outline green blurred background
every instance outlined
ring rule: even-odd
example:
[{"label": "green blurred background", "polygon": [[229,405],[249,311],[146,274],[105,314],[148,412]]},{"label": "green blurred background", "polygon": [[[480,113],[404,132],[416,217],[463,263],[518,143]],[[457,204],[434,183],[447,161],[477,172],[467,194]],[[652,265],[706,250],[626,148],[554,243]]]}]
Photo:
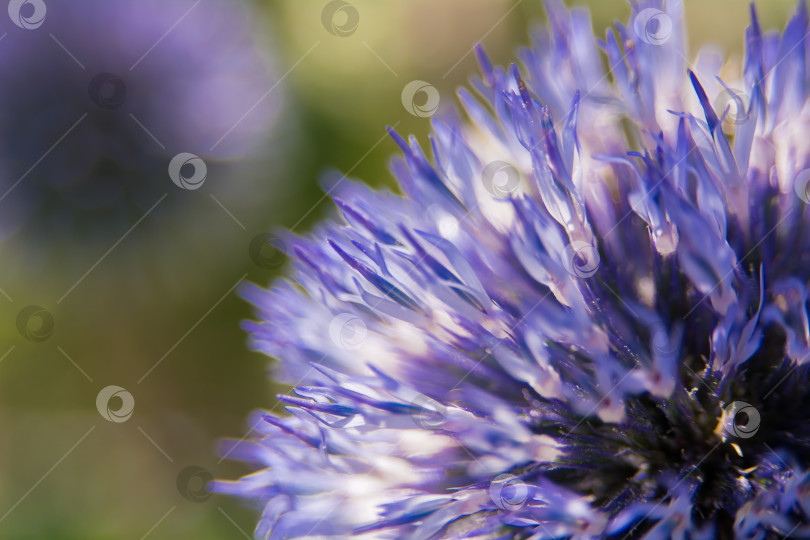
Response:
[{"label": "green blurred background", "polygon": [[[510,62],[516,48],[527,45],[530,25],[543,19],[542,4],[536,0],[351,0],[361,19],[353,35],[341,38],[327,32],[320,19],[326,0],[258,0],[256,28],[275,45],[287,113],[276,137],[268,142],[268,158],[245,173],[257,178],[281,177],[254,194],[264,210],[230,208],[233,218],[209,202],[204,217],[217,232],[206,237],[174,231],[160,247],[152,240],[162,235],[160,220],[146,220],[95,267],[105,248],[81,254],[80,260],[64,246],[48,246],[48,255],[38,264],[29,264],[34,246],[0,244],[3,265],[0,278],[0,390],[0,538],[95,539],[251,538],[257,513],[236,501],[216,495],[196,503],[183,498],[176,484],[179,472],[193,464],[220,478],[234,478],[248,471],[239,464],[217,459],[214,446],[221,436],[241,437],[247,432],[246,417],[252,409],[273,407],[284,386],[271,384],[267,376],[270,359],[248,351],[238,321],[251,317],[250,307],[231,291],[240,279],[267,284],[278,269],[262,269],[252,262],[248,248],[253,237],[278,225],[303,231],[333,210],[316,182],[330,167],[377,186],[394,186],[385,164],[395,148],[383,129],[386,124],[425,140],[430,121],[409,115],[400,102],[401,89],[412,79],[426,80],[440,89],[444,108],[454,101],[454,90],[478,70],[471,46],[481,40],[496,63]],[[685,0],[693,56],[699,44],[713,43],[739,56],[749,3],[739,0]],[[96,394],[107,385],[119,385],[133,394],[136,411],[125,423],[106,422],[95,409]],[[56,320],[53,335],[41,344],[24,340],[15,328],[18,311],[28,304],[42,305]],[[598,36],[614,19],[626,20],[630,11],[624,0],[573,1],[591,7]],[[764,27],[782,27],[795,3],[791,0],[758,2]],[[60,302],[56,303],[90,267],[92,271]]]}]

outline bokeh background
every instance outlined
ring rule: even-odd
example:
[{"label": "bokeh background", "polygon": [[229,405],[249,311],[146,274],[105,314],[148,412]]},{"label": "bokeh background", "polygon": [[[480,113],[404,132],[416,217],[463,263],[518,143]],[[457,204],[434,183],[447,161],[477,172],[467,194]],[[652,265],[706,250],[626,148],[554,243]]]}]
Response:
[{"label": "bokeh background", "polygon": [[[471,46],[481,41],[495,62],[509,63],[517,48],[528,45],[531,26],[544,18],[541,2],[534,0],[351,0],[325,24],[323,12],[328,0],[256,0],[252,3],[226,2],[245,23],[234,28],[241,46],[253,47],[260,63],[235,71],[231,60],[206,67],[205,60],[235,44],[205,50],[205,37],[225,27],[221,16],[205,9],[215,0],[164,0],[141,15],[151,24],[147,39],[133,44],[132,62],[149,49],[142,63],[161,60],[170,67],[154,76],[169,84],[186,84],[186,89],[169,97],[164,85],[145,86],[128,71],[128,100],[137,104],[139,91],[161,106],[152,129],[128,115],[90,118],[64,137],[65,151],[48,149],[68,125],[43,105],[37,120],[28,122],[25,111],[69,93],[73,61],[88,65],[96,50],[109,50],[136,20],[125,18],[120,30],[100,34],[89,48],[57,18],[62,11],[52,6],[39,28],[22,29],[0,10],[0,133],[5,154],[0,156],[0,185],[4,192],[19,178],[5,163],[33,166],[23,182],[36,187],[55,171],[66,171],[127,129],[130,137],[122,152],[143,162],[155,159],[162,169],[121,173],[147,175],[167,197],[156,209],[136,205],[135,211],[82,222],[83,204],[68,205],[69,220],[58,205],[38,207],[34,217],[2,232],[0,254],[0,538],[87,539],[251,538],[256,512],[236,501],[203,492],[205,478],[233,478],[248,471],[216,455],[217,440],[247,435],[246,415],[253,409],[275,407],[275,394],[288,390],[267,378],[270,359],[247,350],[239,321],[251,317],[250,308],[233,291],[242,280],[268,284],[283,268],[283,259],[262,236],[280,226],[303,232],[334,209],[317,182],[332,170],[383,187],[395,187],[385,164],[395,148],[383,129],[388,124],[425,142],[430,120],[412,115],[401,104],[401,90],[412,80],[425,80],[441,91],[441,108],[454,105],[454,90],[478,70]],[[699,45],[711,43],[740,57],[749,4],[739,0],[685,0],[693,56]],[[194,152],[194,136],[213,141],[241,117],[249,128],[225,155],[205,154],[208,175],[200,189],[183,190],[173,184],[167,172],[168,158],[181,151]],[[108,422],[97,409],[97,394],[111,384],[131,393],[135,408],[124,422]],[[624,0],[567,1],[591,8],[598,35],[614,20],[626,20],[630,9]],[[216,99],[197,105],[190,117],[172,117],[201,84],[194,77],[216,80],[221,69],[225,83],[209,88]],[[764,27],[782,27],[796,3],[792,0],[758,1]],[[85,9],[92,19],[90,0],[74,0],[69,24],[79,25]],[[24,198],[14,203],[0,199],[0,214],[16,215],[22,205],[36,203]],[[30,156],[8,141],[37,141],[41,130],[48,134]],[[173,33],[188,37],[192,51],[172,42]],[[86,126],[103,126],[97,139],[87,138]],[[109,402],[111,412],[125,405],[120,395]],[[107,168],[126,158],[102,155]],[[203,122],[220,112],[227,117],[220,124]],[[36,10],[18,1],[29,21]],[[24,69],[51,77],[43,79],[19,73]],[[91,73],[84,69],[75,81],[89,81]],[[143,148],[162,139],[163,150]]]}]

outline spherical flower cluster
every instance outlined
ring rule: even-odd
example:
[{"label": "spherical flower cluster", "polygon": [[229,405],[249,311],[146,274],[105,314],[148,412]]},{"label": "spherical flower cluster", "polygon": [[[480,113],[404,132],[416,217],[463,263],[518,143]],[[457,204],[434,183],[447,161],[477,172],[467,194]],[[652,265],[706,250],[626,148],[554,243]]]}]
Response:
[{"label": "spherical flower cluster", "polygon": [[268,291],[253,285],[242,292],[258,309],[258,321],[245,323],[254,348],[278,359],[277,378],[294,385],[293,395],[280,396],[289,414],[255,413],[250,439],[225,443],[222,454],[251,463],[257,471],[237,481],[215,483],[217,490],[258,501],[263,509],[255,538],[327,537],[410,538],[810,538],[810,326],[807,309],[810,274],[810,216],[807,209],[810,156],[810,83],[807,9],[803,2],[783,33],[762,33],[753,8],[741,73],[733,73],[714,52],[701,52],[694,63],[687,61],[681,1],[634,3],[630,24],[610,29],[603,41],[593,38],[588,12],[547,1],[548,25],[520,55],[521,67],[497,68],[478,50],[483,77],[458,95],[468,118],[436,117],[428,151],[392,133],[404,155],[391,163],[404,195],[378,192],[348,181],[330,186],[343,220],[324,223],[309,236],[282,238],[293,260],[291,276]]}]

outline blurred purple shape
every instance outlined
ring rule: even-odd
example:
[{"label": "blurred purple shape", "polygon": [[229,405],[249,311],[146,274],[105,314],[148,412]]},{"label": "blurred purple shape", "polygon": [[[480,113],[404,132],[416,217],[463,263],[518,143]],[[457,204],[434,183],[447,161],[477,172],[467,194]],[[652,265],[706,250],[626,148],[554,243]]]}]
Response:
[{"label": "blurred purple shape", "polygon": [[[168,169],[173,157],[183,152],[198,156],[209,170],[207,182],[216,182],[221,189],[239,189],[240,178],[232,175],[238,160],[253,158],[266,142],[279,113],[282,97],[268,45],[260,40],[250,25],[257,15],[249,4],[236,0],[82,0],[47,0],[45,17],[36,28],[25,29],[11,19],[0,16],[0,103],[5,111],[0,123],[0,236],[22,228],[29,232],[97,233],[108,230],[119,234],[168,192],[167,205],[174,212],[183,206],[186,194],[173,184]],[[34,2],[22,3],[22,20],[33,15]],[[181,171],[185,178],[195,173],[189,166]]]}]

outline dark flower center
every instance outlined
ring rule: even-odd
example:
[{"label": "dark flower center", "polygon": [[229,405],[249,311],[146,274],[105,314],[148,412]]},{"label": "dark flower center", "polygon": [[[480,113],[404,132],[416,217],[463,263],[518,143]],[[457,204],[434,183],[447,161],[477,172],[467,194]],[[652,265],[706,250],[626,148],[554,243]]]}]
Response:
[{"label": "dark flower center", "polygon": [[[786,336],[780,327],[771,324],[765,330],[760,348],[739,370],[730,386],[721,387],[717,375],[704,373],[707,363],[699,362],[685,350],[680,375],[682,382],[667,400],[647,394],[628,399],[625,404],[627,415],[623,424],[604,422],[597,418],[558,417],[558,421],[537,423],[536,433],[549,435],[563,443],[564,455],[551,465],[528,467],[522,475],[540,474],[593,499],[594,505],[614,515],[641,499],[664,506],[678,486],[694,488],[692,517],[699,524],[713,521],[719,538],[733,538],[734,515],[764,487],[773,483],[776,471],[761,464],[787,459],[775,450],[781,449],[800,462],[810,460],[810,427],[804,419],[810,403],[810,369],[805,365],[795,367],[785,357]],[[656,522],[641,519],[635,528],[620,534],[620,538],[641,538]],[[723,426],[724,408],[734,401],[749,403],[754,410],[732,411]],[[601,405],[608,407],[609,396]],[[553,408],[558,413],[566,408]]]}]

